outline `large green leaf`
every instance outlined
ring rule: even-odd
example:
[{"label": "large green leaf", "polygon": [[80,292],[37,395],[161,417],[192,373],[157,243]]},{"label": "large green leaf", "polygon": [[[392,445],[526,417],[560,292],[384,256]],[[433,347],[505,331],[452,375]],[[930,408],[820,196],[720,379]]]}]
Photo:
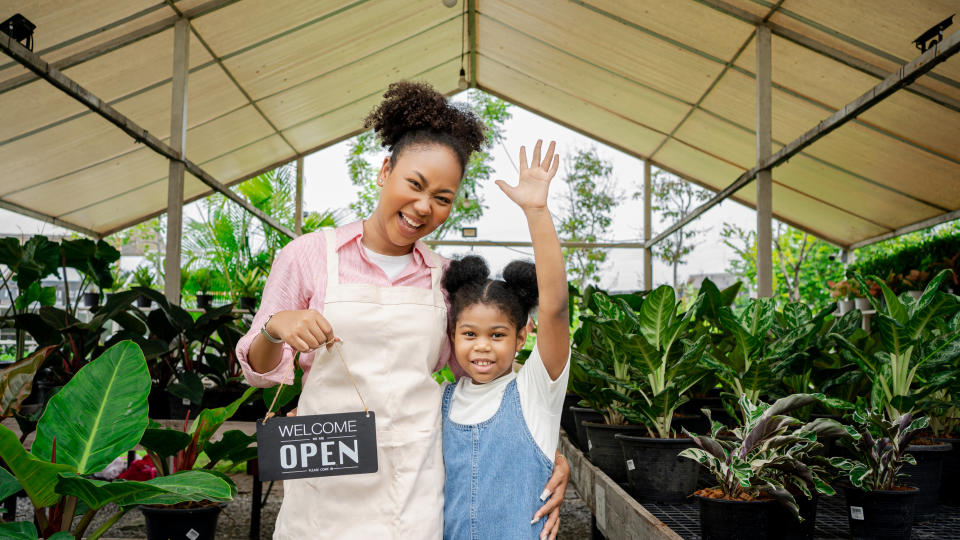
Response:
[{"label": "large green leaf", "polygon": [[18,521],[20,522],[0,523],[0,538],[11,540],[38,540],[38,532],[34,524],[28,521]]},{"label": "large green leaf", "polygon": [[22,488],[16,477],[4,468],[0,467],[0,500],[5,499],[11,495],[20,491]]},{"label": "large green leaf", "polygon": [[659,348],[670,324],[675,308],[676,294],[670,286],[662,285],[649,294],[641,306],[639,314],[640,330],[649,343]]},{"label": "large green leaf", "polygon": [[240,405],[246,402],[252,394],[260,389],[249,386],[242,396],[227,406],[213,409],[205,409],[199,414],[189,430],[189,433],[196,436],[198,443],[197,452],[203,451],[205,445],[222,424],[235,414]]},{"label": "large green leaf", "polygon": [[48,346],[37,351],[28,357],[0,371],[0,417],[9,417],[16,411],[31,392],[34,375],[43,362],[56,347]]},{"label": "large green leaf", "polygon": [[27,493],[35,508],[41,508],[53,505],[61,498],[54,490],[58,474],[62,472],[73,472],[72,468],[68,465],[51,463],[37,459],[24,449],[16,434],[4,426],[0,426],[0,455],[20,484]]},{"label": "large green leaf", "polygon": [[227,460],[237,463],[244,462],[256,456],[256,447],[249,448],[249,444],[256,444],[256,436],[247,434],[239,430],[230,430],[225,432],[219,441],[209,443],[205,446],[204,450],[211,462],[215,463],[222,460]]},{"label": "large green leaf", "polygon": [[125,453],[139,442],[148,423],[147,401],[151,380],[142,352],[134,342],[124,341],[110,348],[98,358],[82,368],[49,402],[37,428],[37,436],[32,449],[34,455],[49,460],[55,436],[57,443],[57,462],[71,465],[81,474],[88,474],[102,470],[118,456]]},{"label": "large green leaf", "polygon": [[142,482],[136,481],[120,481],[108,482],[87,478],[71,473],[61,474],[57,486],[57,491],[62,494],[75,496],[95,510],[112,502],[122,507],[143,504],[174,504],[187,501],[228,501],[232,499],[233,487],[220,476],[206,471],[185,471],[169,476],[163,476]]},{"label": "large green leaf", "polygon": [[190,435],[181,431],[171,429],[147,428],[143,434],[140,443],[146,449],[154,452],[162,458],[170,457],[187,447],[191,439]]}]

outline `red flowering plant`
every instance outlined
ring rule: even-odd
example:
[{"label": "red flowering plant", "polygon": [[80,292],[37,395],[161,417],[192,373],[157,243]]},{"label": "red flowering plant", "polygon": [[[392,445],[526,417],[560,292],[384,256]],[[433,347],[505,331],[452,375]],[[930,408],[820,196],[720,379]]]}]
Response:
[{"label": "red flowering plant", "polygon": [[855,290],[853,284],[847,280],[841,280],[836,282],[832,281],[827,282],[830,292],[831,297],[835,299],[847,299],[853,296]]}]

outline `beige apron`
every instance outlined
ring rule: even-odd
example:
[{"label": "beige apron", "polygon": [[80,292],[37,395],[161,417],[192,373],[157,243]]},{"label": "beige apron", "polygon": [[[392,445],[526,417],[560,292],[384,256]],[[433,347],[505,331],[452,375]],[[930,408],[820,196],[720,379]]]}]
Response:
[{"label": "beige apron", "polygon": [[[284,496],[274,532],[274,539],[354,539],[441,540],[442,529],[444,473],[441,445],[441,389],[432,376],[447,329],[447,312],[440,284],[442,269],[436,255],[430,252],[432,281],[431,289],[408,287],[380,287],[364,284],[340,284],[334,230],[326,232],[327,282],[323,314],[342,341],[342,354],[367,404],[376,415],[379,472],[375,473],[284,481]],[[298,404],[298,415],[363,411],[360,400],[335,350],[318,349]]]}]

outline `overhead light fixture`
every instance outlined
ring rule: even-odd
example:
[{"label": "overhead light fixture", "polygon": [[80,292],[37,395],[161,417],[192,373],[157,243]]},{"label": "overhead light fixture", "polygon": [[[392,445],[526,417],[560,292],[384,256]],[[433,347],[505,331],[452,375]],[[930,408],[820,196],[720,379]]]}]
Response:
[{"label": "overhead light fixture", "polygon": [[448,8],[452,8],[456,6],[458,2],[458,0],[442,0],[443,5]]},{"label": "overhead light fixture", "polygon": [[17,13],[0,24],[0,31],[7,34],[14,40],[21,44],[29,50],[33,51],[33,35],[36,25],[31,22],[22,15]]},{"label": "overhead light fixture", "polygon": [[943,31],[947,28],[952,25],[952,20],[955,15],[954,14],[932,27],[922,34],[913,42],[915,45],[922,53],[935,45],[943,39]]},{"label": "overhead light fixture", "polygon": [[463,238],[478,238],[478,231],[477,227],[461,227],[461,234]]},{"label": "overhead light fixture", "polygon": [[459,74],[458,86],[459,90],[465,90],[470,86],[466,78],[466,74],[465,69],[461,66]]}]

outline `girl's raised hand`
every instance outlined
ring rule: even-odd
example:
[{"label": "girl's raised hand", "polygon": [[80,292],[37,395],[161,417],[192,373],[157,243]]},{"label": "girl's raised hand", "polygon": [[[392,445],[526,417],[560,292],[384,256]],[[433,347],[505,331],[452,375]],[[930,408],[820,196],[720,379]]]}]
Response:
[{"label": "girl's raised hand", "polygon": [[559,168],[559,155],[555,154],[555,141],[551,141],[546,153],[541,161],[541,152],[542,140],[538,140],[535,146],[533,156],[528,166],[525,147],[521,145],[520,154],[520,170],[518,186],[511,186],[502,180],[497,180],[496,183],[510,199],[524,209],[546,208],[547,204],[549,184]]}]

